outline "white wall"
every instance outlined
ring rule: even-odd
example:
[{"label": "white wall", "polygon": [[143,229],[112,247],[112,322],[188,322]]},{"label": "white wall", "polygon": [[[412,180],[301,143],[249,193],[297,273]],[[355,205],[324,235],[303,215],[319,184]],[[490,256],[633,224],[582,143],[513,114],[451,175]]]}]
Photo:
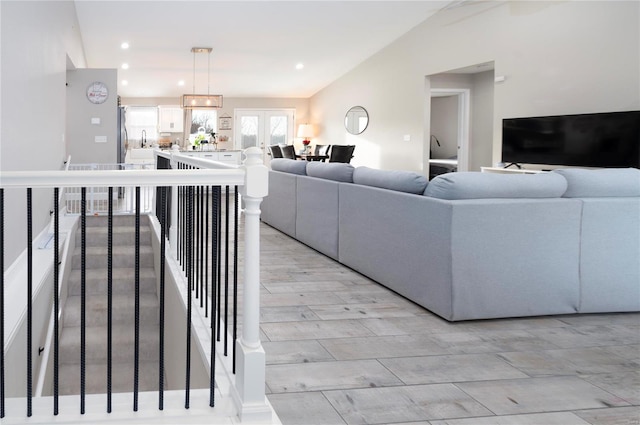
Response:
[{"label": "white wall", "polygon": [[[67,154],[71,156],[72,163],[80,164],[93,163],[117,163],[117,70],[113,69],[76,69],[67,72]],[[86,95],[87,89],[94,82],[102,82],[108,87],[108,99],[103,104],[94,104],[89,101]],[[95,143],[96,136],[106,137],[106,142]],[[100,120],[100,124],[91,124],[92,117]]]},{"label": "white wall", "polygon": [[474,171],[479,171],[480,167],[494,165],[492,158],[493,142],[494,88],[494,80],[495,76],[493,70],[472,75],[472,80],[473,86],[471,98],[471,126],[472,130],[470,144],[469,170]]},{"label": "white wall", "polygon": [[[640,109],[640,3],[616,1],[568,1],[564,2],[483,2],[471,3],[439,13],[418,26],[312,97],[310,105],[312,121],[320,130],[318,143],[341,144],[356,142],[354,164],[391,169],[404,169],[427,173],[424,164],[428,158],[430,127],[429,88],[425,76],[486,62],[494,62],[496,76],[506,76],[505,82],[496,84],[493,96],[493,114],[492,149],[487,152],[471,152],[471,157],[489,158],[491,163],[500,161],[502,119],[507,117],[631,110]],[[370,114],[370,127],[360,136],[349,136],[343,126],[345,112],[353,105],[363,105]],[[403,135],[411,135],[411,142],[403,142]]]},{"label": "white wall", "polygon": [[[73,1],[50,2],[46,1],[4,1],[0,2],[1,60],[1,91],[0,166],[3,171],[16,170],[36,170],[59,169],[65,158],[65,90],[67,55],[78,68],[86,65]],[[26,247],[26,207],[24,190],[5,192],[5,239],[11,243],[5,243],[5,267],[9,266]],[[34,236],[49,222],[49,209],[52,203],[52,191],[34,191]]]}]

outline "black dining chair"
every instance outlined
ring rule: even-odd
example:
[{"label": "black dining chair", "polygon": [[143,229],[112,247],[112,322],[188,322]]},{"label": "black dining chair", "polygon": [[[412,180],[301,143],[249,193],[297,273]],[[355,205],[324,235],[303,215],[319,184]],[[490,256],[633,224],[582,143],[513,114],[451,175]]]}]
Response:
[{"label": "black dining chair", "polygon": [[315,148],[314,152],[315,156],[328,156],[328,155],[331,145],[316,145]]},{"label": "black dining chair", "polygon": [[276,145],[271,145],[269,146],[268,147],[269,151],[272,158],[281,158],[283,157],[282,152],[280,146]]},{"label": "black dining chair", "polygon": [[294,159],[296,159],[295,149],[293,145],[280,145],[281,152],[283,158]]},{"label": "black dining chair", "polygon": [[320,161],[325,162],[329,155],[329,151],[331,147],[331,145],[316,145],[314,151],[315,161]]},{"label": "black dining chair", "polygon": [[353,157],[353,153],[355,149],[355,145],[332,145],[329,160],[329,162],[334,162],[349,163]]}]

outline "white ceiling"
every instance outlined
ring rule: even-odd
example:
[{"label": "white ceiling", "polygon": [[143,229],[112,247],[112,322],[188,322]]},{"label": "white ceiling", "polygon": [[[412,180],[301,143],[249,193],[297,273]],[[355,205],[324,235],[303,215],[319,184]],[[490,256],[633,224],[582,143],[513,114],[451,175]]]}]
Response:
[{"label": "white ceiling", "polygon": [[[458,5],[462,1],[263,1],[193,1],[183,0],[161,1],[131,1],[75,0],[76,8],[88,68],[118,68],[126,61],[130,69],[118,71],[118,94],[124,97],[174,97],[193,92],[194,55],[190,52],[192,47],[212,47],[213,51],[210,56],[210,93],[234,97],[309,97],[444,7]],[[195,91],[200,94],[207,93],[207,54],[195,54]],[[123,51],[120,46],[126,40],[131,46]],[[295,70],[296,63],[304,63],[304,70]],[[186,83],[182,88],[177,85],[180,79]],[[128,85],[121,84],[126,78]]]}]

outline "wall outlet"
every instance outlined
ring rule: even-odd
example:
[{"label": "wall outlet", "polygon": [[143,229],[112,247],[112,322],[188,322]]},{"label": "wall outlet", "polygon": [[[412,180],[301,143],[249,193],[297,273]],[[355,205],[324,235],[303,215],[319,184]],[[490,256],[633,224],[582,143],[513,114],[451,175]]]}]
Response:
[{"label": "wall outlet", "polygon": [[95,136],[95,143],[106,143],[107,141],[107,136]]},{"label": "wall outlet", "polygon": [[95,117],[91,118],[91,124],[95,125],[99,125],[101,123],[101,119],[98,117]]},{"label": "wall outlet", "polygon": [[411,135],[409,134],[407,134],[403,136],[403,141],[408,142],[412,141],[411,140]]}]

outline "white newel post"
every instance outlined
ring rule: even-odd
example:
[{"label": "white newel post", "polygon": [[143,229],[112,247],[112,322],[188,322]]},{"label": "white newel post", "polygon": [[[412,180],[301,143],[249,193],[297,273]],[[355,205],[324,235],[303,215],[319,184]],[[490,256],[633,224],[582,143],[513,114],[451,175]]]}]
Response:
[{"label": "white newel post", "polygon": [[[171,221],[169,229],[169,233],[170,251],[173,259],[177,259],[177,248],[178,244],[177,237],[177,228],[178,206],[178,186],[175,185],[171,187],[171,206],[170,219]],[[177,169],[178,167],[177,161],[174,158],[174,153],[179,154],[179,146],[174,144],[172,147],[172,152],[170,161],[171,169]]]},{"label": "white newel post", "polygon": [[242,335],[236,342],[237,365],[236,374],[236,404],[241,421],[250,420],[269,420],[271,416],[271,411],[267,403],[265,392],[265,353],[260,341],[259,333],[260,299],[260,205],[268,190],[268,170],[262,161],[262,152],[257,146],[245,150],[246,159],[243,164],[246,171],[245,184],[241,192],[245,207],[244,213],[245,233],[243,315]]}]

